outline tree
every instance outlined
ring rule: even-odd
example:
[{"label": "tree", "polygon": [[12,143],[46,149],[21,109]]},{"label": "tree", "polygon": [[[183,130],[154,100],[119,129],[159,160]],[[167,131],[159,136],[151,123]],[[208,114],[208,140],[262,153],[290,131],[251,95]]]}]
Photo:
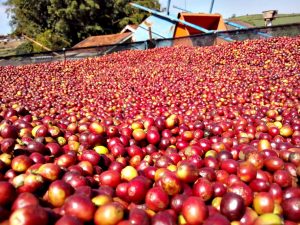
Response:
[{"label": "tree", "polygon": [[[133,7],[128,3],[133,2],[133,1],[127,0],[115,0],[114,3],[114,8],[116,12],[113,19],[113,25],[116,25],[116,30],[122,29],[122,28],[128,24],[138,24],[142,21],[144,20],[147,15],[147,13],[143,12],[139,9]],[[157,1],[141,0],[137,0],[139,1],[134,1],[134,2],[140,5],[153,9],[159,10],[160,9],[160,5]]]},{"label": "tree", "polygon": [[[54,33],[50,30],[46,30],[46,31],[37,35],[35,39],[36,41],[44,46],[46,46],[52,50],[57,50],[62,48],[65,46],[69,46],[70,44],[61,36],[55,33]],[[33,48],[34,52],[38,52],[45,51],[45,49],[38,45],[34,44],[33,43]]]},{"label": "tree", "polygon": [[[39,37],[46,46],[53,49],[71,46],[85,38],[92,35],[112,34],[120,31],[126,24],[139,24],[149,14],[140,10],[134,8],[129,4],[132,0],[38,0],[7,0],[5,4],[9,7],[8,11],[11,15],[11,24],[14,29],[15,34],[19,35],[23,33],[33,38]],[[160,7],[158,0],[137,0],[132,2],[134,2],[150,8],[159,9]],[[50,34],[55,37],[46,41]]]},{"label": "tree", "polygon": [[16,48],[16,54],[19,55],[24,54],[28,54],[33,52],[33,44],[31,42],[27,41],[23,43]]},{"label": "tree", "polygon": [[[50,21],[51,27],[54,31],[64,35],[70,39],[70,42],[76,43],[81,40],[91,35],[108,34],[119,32],[126,24],[138,24],[144,19],[147,13],[133,8],[130,4],[130,0],[87,0],[50,0],[51,5],[47,8],[50,14]],[[158,9],[160,6],[157,0],[142,0],[134,2],[153,8]]]},{"label": "tree", "polygon": [[38,0],[40,1],[32,0],[6,0],[5,5],[9,6],[8,11],[11,17],[10,25],[14,28],[14,32],[16,35],[20,35],[23,33],[29,36],[34,36],[43,31],[48,25],[48,21],[49,15],[47,7],[49,3],[49,0]]},{"label": "tree", "polygon": [[103,25],[103,21],[100,20],[101,14],[101,9],[105,7],[104,1],[100,1],[100,4],[95,1],[89,0],[82,0],[84,1],[76,0],[50,0],[50,3],[48,7],[49,17],[49,25],[50,29],[59,34],[63,36],[70,42],[73,44],[87,37],[87,36],[104,33]]}]

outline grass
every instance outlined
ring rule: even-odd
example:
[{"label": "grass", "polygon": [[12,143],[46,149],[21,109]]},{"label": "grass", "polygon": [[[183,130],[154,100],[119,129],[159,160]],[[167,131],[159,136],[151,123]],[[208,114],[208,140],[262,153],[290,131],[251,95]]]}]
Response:
[{"label": "grass", "polygon": [[11,55],[15,55],[16,53],[15,49],[0,49],[0,57],[11,56]]},{"label": "grass", "polygon": [[[278,25],[296,23],[300,23],[300,14],[278,14],[276,19],[271,23],[274,25]],[[254,14],[252,15],[238,16],[234,18],[234,19],[242,21],[250,24],[257,27],[264,26],[265,24],[262,14]]]},{"label": "grass", "polygon": [[15,55],[16,53],[16,49],[19,45],[23,43],[23,41],[12,41],[7,43],[3,42],[0,41],[0,57],[10,56],[11,55]]}]

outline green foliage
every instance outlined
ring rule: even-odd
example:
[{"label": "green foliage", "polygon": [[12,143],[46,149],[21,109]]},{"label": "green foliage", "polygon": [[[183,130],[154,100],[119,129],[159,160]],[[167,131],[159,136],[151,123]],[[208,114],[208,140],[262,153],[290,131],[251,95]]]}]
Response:
[{"label": "green foliage", "polygon": [[8,12],[11,16],[10,24],[14,29],[16,35],[21,35],[22,33],[32,37],[36,36],[38,33],[43,32],[48,25],[47,19],[49,18],[47,7],[49,0],[38,0],[40,1],[32,0],[7,0],[5,4],[9,7]]},{"label": "green foliage", "polygon": [[33,52],[33,44],[30,42],[25,42],[23,43],[16,48],[16,55],[24,54],[28,54]]},{"label": "green foliage", "polygon": [[[11,23],[16,35],[25,34],[35,39],[38,39],[47,46],[52,46],[52,49],[71,46],[85,38],[92,35],[110,34],[119,32],[122,28],[128,24],[139,24],[149,14],[140,10],[134,8],[128,3],[134,2],[150,8],[159,9],[160,7],[158,0],[138,0],[134,1],[130,0],[47,0],[7,0],[5,4],[9,7],[8,11],[11,15]],[[36,45],[34,50],[41,50]],[[47,39],[51,33],[53,37]]]},{"label": "green foliage", "polygon": [[[57,34],[55,34],[50,30],[48,30],[36,36],[36,41],[44,46],[45,46],[51,49],[52,50],[57,50],[61,49],[66,46],[67,46],[71,45],[61,36]],[[38,52],[45,51],[45,49],[40,46],[36,44],[33,44],[34,52]]]},{"label": "green foliage", "polygon": [[129,3],[132,2],[142,5],[149,8],[159,10],[160,8],[158,1],[136,0],[138,1],[122,0],[117,0],[115,1],[114,2],[114,7],[116,12],[115,14],[114,23],[116,23],[118,29],[122,28],[128,24],[138,24],[142,22],[148,14],[144,12],[131,6]]},{"label": "green foliage", "polygon": [[100,34],[103,30],[103,26],[99,17],[101,17],[100,10],[100,5],[96,1],[86,0],[81,1],[75,0],[50,0],[50,3],[48,7],[48,12],[50,13],[49,22],[49,26],[54,32],[62,35],[66,37],[67,40],[73,44],[91,35]]}]

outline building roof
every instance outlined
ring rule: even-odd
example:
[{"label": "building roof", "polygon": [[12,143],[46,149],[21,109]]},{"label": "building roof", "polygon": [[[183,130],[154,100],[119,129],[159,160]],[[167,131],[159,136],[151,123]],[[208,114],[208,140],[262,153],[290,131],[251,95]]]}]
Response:
[{"label": "building roof", "polygon": [[151,35],[153,39],[160,39],[173,38],[174,33],[176,25],[176,22],[171,20],[170,19],[166,17],[162,17],[154,14],[152,14],[141,23],[133,34],[132,40],[135,42],[141,41],[145,41],[150,39],[150,27],[151,29]]},{"label": "building roof", "polygon": [[122,30],[120,33],[131,32],[135,32],[135,31],[138,27],[140,25],[126,25]]},{"label": "building roof", "polygon": [[90,47],[94,46],[111,45],[124,42],[125,41],[129,38],[131,37],[132,33],[130,32],[126,32],[124,33],[113,34],[107,35],[91,36],[85,39],[74,46],[72,47],[75,48]]}]

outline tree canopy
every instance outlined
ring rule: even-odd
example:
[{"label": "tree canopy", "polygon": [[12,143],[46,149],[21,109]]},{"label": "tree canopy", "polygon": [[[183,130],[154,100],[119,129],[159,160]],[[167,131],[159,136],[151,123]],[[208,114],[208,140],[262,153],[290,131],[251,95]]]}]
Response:
[{"label": "tree canopy", "polygon": [[37,0],[8,0],[4,3],[8,6],[8,12],[11,16],[10,24],[13,28],[16,35],[24,34],[31,37],[39,40],[43,44],[52,49],[57,49],[71,46],[89,36],[94,35],[110,34],[119,32],[122,28],[128,24],[139,24],[147,15],[147,13],[132,7],[129,3],[132,2],[154,9],[159,9],[160,7],[158,0],[138,0],[134,1],[128,0]]}]

